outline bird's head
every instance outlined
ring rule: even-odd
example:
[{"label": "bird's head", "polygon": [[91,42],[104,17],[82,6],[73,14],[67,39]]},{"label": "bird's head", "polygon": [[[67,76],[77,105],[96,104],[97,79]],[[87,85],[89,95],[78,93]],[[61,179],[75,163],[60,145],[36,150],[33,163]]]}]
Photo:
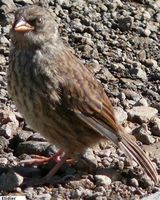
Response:
[{"label": "bird's head", "polygon": [[31,5],[33,6],[26,6],[17,10],[15,14],[15,19],[11,29],[11,35],[12,41],[18,45],[23,47],[24,46],[37,47],[44,44],[46,42],[51,40],[55,40],[56,42],[58,35],[58,30],[56,22],[54,20],[53,16],[49,11],[42,7],[35,5]]}]

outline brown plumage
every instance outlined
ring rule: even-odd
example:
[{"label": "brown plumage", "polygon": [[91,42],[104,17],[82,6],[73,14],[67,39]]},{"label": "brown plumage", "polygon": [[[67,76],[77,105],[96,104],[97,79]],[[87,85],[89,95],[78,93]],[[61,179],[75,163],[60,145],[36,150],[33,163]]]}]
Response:
[{"label": "brown plumage", "polygon": [[43,8],[34,5],[21,8],[15,13],[15,21],[11,30],[11,37],[12,41],[11,45],[10,54],[8,76],[8,90],[18,109],[22,114],[27,122],[33,129],[39,132],[47,138],[50,142],[55,144],[65,153],[61,163],[57,163],[57,168],[52,171],[54,175],[65,159],[64,158],[72,156],[77,152],[83,152],[87,147],[91,147],[101,140],[107,139],[111,140],[114,144],[122,149],[131,160],[133,159],[141,165],[154,182],[158,182],[158,173],[150,160],[139,146],[135,142],[131,140],[128,134],[126,134],[121,126],[117,124],[114,114],[112,106],[101,84],[97,81],[89,70],[83,65],[79,59],[75,57],[63,43],[59,36],[57,26],[50,12]]}]

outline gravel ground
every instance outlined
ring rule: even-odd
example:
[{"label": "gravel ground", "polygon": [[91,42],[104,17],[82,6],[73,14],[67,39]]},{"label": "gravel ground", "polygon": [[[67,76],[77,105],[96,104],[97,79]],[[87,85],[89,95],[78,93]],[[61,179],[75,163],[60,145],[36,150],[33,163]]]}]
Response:
[{"label": "gravel ground", "polygon": [[[52,0],[44,5],[55,12],[56,19],[59,24],[59,30],[65,42],[86,65],[86,66],[92,70],[98,80],[102,82],[115,108],[117,119],[123,126],[137,138],[144,147],[157,167],[158,172],[160,172],[160,61],[160,0],[141,0],[137,1],[109,0]],[[135,163],[132,169],[123,153],[119,150],[114,148],[110,143],[98,145],[95,149],[88,149],[84,155],[80,156],[75,166],[64,165],[53,181],[58,180],[63,178],[64,182],[57,184],[51,182],[42,187],[21,187],[25,177],[40,177],[47,173],[52,166],[51,165],[35,167],[23,166],[19,161],[30,158],[31,154],[50,156],[56,151],[56,147],[48,143],[39,133],[35,133],[24,121],[22,117],[10,100],[6,88],[6,72],[8,65],[8,58],[10,42],[9,35],[10,26],[13,16],[10,12],[19,7],[24,5],[33,4],[33,0],[1,0],[0,3],[0,195],[25,195],[28,199],[43,200],[79,199],[100,200],[111,199],[119,200],[123,199],[132,200],[136,200],[140,199],[144,196],[143,200],[160,199],[160,190],[159,186],[155,186],[152,181],[147,178]]]}]

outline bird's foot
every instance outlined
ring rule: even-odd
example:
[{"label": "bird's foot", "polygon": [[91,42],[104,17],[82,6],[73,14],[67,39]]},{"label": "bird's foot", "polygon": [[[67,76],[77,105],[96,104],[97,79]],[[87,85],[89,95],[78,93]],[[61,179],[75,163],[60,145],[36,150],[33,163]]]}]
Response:
[{"label": "bird's foot", "polygon": [[37,165],[46,164],[50,162],[51,161],[55,161],[53,162],[59,163],[61,160],[61,156],[62,158],[63,151],[60,150],[52,156],[50,157],[41,156],[37,155],[31,155],[32,159],[24,160],[20,161],[20,164],[31,165]]},{"label": "bird's foot", "polygon": [[[41,178],[35,179],[27,178],[22,184],[22,186],[26,187],[35,186],[40,186],[46,184],[58,184],[64,182],[65,182],[66,178],[65,177],[61,178],[57,178],[57,176],[55,176],[52,180],[52,178],[57,172],[61,166],[65,163],[67,156],[68,155],[64,154],[60,161],[55,165],[47,175]],[[69,178],[67,174],[67,179]]]}]

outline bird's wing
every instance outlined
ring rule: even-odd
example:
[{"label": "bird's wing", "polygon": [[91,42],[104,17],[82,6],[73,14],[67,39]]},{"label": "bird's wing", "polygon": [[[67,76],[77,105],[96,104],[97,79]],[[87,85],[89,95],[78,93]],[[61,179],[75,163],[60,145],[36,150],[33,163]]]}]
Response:
[{"label": "bird's wing", "polygon": [[133,159],[143,167],[148,175],[152,178],[153,181],[158,182],[158,175],[156,170],[154,166],[150,160],[146,155],[142,149],[130,138],[128,134],[126,134],[121,126],[117,124],[114,114],[113,108],[107,96],[99,82],[94,79],[93,74],[86,69],[85,66],[80,63],[77,58],[74,68],[70,68],[70,72],[65,71],[65,80],[63,85],[62,83],[62,101],[65,101],[65,104],[69,110],[73,111],[76,116],[81,120],[100,134],[104,136],[109,139],[124,151],[124,152],[128,157],[130,161]]}]

